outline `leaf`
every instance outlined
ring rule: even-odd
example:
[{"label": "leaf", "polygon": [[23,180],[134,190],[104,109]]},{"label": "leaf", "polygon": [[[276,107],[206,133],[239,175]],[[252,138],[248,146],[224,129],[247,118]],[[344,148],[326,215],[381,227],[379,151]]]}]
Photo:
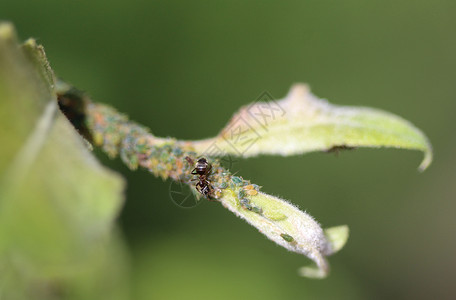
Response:
[{"label": "leaf", "polygon": [[[87,149],[85,143],[58,109],[56,95],[54,91],[54,75],[46,59],[43,48],[30,39],[22,47],[18,44],[12,24],[2,23],[0,29],[0,137],[1,141],[0,156],[0,259],[2,288],[0,294],[1,298],[48,298],[57,291],[83,295],[82,298],[105,295],[111,291],[97,287],[90,291],[96,281],[101,286],[115,286],[117,291],[122,288],[123,261],[122,247],[116,237],[112,237],[113,222],[121,207],[123,200],[124,181],[120,176],[101,166]],[[108,279],[118,283],[106,285]]]},{"label": "leaf", "polygon": [[263,154],[277,154],[286,156],[316,151],[328,151],[353,147],[389,147],[424,151],[424,158],[419,167],[421,171],[427,168],[432,161],[432,148],[426,136],[418,129],[409,122],[393,114],[373,108],[349,107],[333,105],[311,94],[308,87],[302,84],[298,84],[292,87],[288,95],[283,100],[264,102],[256,102],[243,108],[233,116],[228,125],[214,138],[199,141],[195,142],[196,152],[210,155],[221,156],[228,154],[248,157]]},{"label": "leaf", "polygon": [[240,205],[239,192],[244,187],[241,187],[235,190],[231,187],[225,189],[219,200],[225,207],[256,228],[269,239],[290,251],[305,255],[315,262],[316,266],[301,267],[299,271],[300,275],[313,278],[325,278],[329,272],[329,265],[325,257],[333,254],[340,250],[344,245],[348,238],[348,227],[344,225],[323,230],[321,227],[310,215],[284,200],[277,197],[260,192],[250,196],[244,196],[248,203],[248,210],[244,205]]}]

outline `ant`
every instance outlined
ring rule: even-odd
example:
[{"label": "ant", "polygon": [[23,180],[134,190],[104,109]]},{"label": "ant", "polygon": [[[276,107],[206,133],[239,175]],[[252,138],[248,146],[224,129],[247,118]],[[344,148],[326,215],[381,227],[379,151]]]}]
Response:
[{"label": "ant", "polygon": [[[198,180],[196,187],[197,191],[208,198],[210,200],[214,199],[211,196],[213,189],[208,178],[210,174],[212,169],[212,165],[204,158],[199,158],[196,164],[196,167],[192,170],[191,175],[199,175],[199,178],[193,180]],[[187,156],[186,159],[189,164],[194,165],[194,160]]]}]

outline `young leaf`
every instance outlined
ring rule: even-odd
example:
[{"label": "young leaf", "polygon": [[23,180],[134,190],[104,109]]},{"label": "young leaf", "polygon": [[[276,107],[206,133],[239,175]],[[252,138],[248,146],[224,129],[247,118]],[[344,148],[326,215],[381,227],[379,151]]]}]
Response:
[{"label": "young leaf", "polygon": [[324,230],[320,226],[309,214],[300,210],[286,201],[282,199],[260,192],[253,196],[248,197],[248,207],[241,205],[242,201],[237,196],[239,192],[228,187],[223,193],[219,200],[224,206],[241,218],[244,219],[271,240],[290,251],[305,255],[315,262],[316,266],[302,267],[299,271],[300,275],[313,278],[325,278],[329,272],[329,265],[325,257],[335,253],[342,248],[348,238],[348,226],[339,226]]},{"label": "young leaf", "polygon": [[424,158],[419,167],[421,171],[427,168],[432,160],[432,151],[430,143],[424,134],[409,122],[393,114],[376,109],[359,107],[349,107],[333,105],[311,94],[308,87],[302,84],[298,84],[292,87],[288,95],[283,100],[264,102],[257,102],[244,107],[234,115],[228,125],[223,129],[219,135],[214,138],[193,142],[197,153],[205,153],[217,149],[210,154],[217,155],[224,155],[228,154],[248,157],[260,154],[277,154],[285,156],[316,151],[327,151],[355,147],[389,147],[424,151]]}]

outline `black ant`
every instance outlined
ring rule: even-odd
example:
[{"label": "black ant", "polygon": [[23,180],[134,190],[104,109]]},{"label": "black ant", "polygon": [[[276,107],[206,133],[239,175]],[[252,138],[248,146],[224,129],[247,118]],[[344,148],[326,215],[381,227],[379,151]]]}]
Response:
[{"label": "black ant", "polygon": [[[199,175],[199,179],[193,179],[198,181],[196,185],[196,189],[203,195],[206,196],[210,200],[212,200],[211,194],[213,193],[213,189],[208,178],[210,174],[212,169],[212,165],[204,158],[199,158],[196,164],[196,167],[192,170],[191,175]],[[186,159],[189,164],[195,165],[193,159],[187,156]]]}]

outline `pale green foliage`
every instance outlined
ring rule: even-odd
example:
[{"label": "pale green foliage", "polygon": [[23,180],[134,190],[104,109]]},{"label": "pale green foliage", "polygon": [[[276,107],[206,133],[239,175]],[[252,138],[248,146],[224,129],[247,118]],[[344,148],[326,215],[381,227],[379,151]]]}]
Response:
[{"label": "pale green foliage", "polygon": [[238,216],[244,219],[271,240],[290,251],[302,254],[310,258],[316,263],[316,267],[307,267],[301,268],[300,274],[307,277],[319,278],[323,278],[327,276],[329,271],[329,265],[324,257],[334,253],[341,249],[345,243],[348,237],[348,226],[338,226],[324,231],[320,226],[311,216],[284,200],[261,192],[253,196],[248,197],[252,206],[261,208],[261,214],[245,209],[241,206],[235,192],[231,188],[227,188],[220,199],[222,204]]},{"label": "pale green foliage", "polygon": [[72,299],[104,298],[119,299],[124,295],[124,262],[121,245],[112,234],[114,220],[122,206],[124,181],[120,176],[101,166],[87,149],[84,142],[58,108],[54,88],[54,77],[45,57],[43,49],[31,39],[22,46],[18,45],[13,27],[9,24],[0,24],[0,135],[1,139],[0,156],[0,299],[52,299],[59,296],[61,289]]},{"label": "pale green foliage", "polygon": [[[387,112],[371,108],[336,106],[314,96],[306,85],[298,84],[291,88],[290,92],[284,99],[270,102],[257,102],[244,107],[232,117],[230,122],[217,137],[196,142],[195,146],[197,150],[203,152],[215,143],[220,153],[225,153],[247,157],[263,154],[277,154],[286,156],[314,151],[327,151],[339,146],[354,147],[389,147],[424,151],[425,157],[418,169],[425,170],[432,160],[432,151],[431,146],[424,134],[409,122],[397,116]],[[239,132],[242,132],[242,139],[239,138]]]}]

